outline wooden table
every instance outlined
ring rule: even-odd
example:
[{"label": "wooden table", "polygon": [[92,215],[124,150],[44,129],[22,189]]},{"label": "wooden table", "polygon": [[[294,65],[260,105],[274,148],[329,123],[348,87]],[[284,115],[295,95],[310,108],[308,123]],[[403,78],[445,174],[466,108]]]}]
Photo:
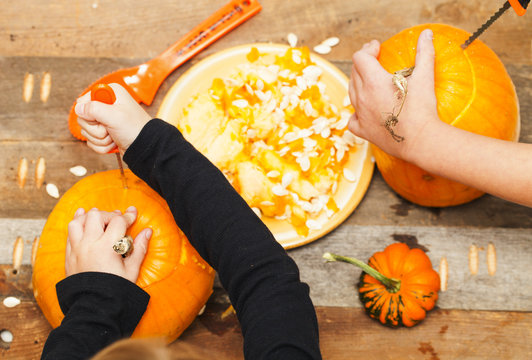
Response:
[{"label": "wooden table", "polygon": [[[513,204],[488,195],[463,206],[441,209],[419,207],[402,199],[389,189],[377,170],[366,196],[355,212],[336,230],[314,243],[288,252],[300,266],[302,279],[309,283],[319,319],[322,351],[325,359],[532,359],[532,231],[532,209]],[[0,299],[12,295],[22,299],[22,305],[9,309],[0,304],[0,329],[8,329],[15,335],[12,344],[0,343],[0,359],[37,359],[50,329],[35,303],[30,286],[30,247],[57,200],[35,186],[32,176],[37,158],[44,157],[47,165],[46,182],[56,183],[62,194],[78,180],[67,169],[81,163],[92,173],[117,167],[114,156],[98,156],[72,137],[67,128],[67,116],[74,99],[88,84],[114,69],[139,64],[155,56],[224,4],[225,0],[172,1],[168,0],[41,0],[3,1],[0,17],[0,265]],[[210,54],[235,45],[260,41],[285,43],[288,32],[297,33],[301,44],[312,47],[331,35],[342,40],[326,58],[348,74],[351,66],[350,55],[369,39],[385,39],[405,28],[416,24],[438,22],[450,24],[472,32],[502,5],[502,1],[464,0],[393,0],[365,1],[321,0],[262,0],[262,12],[220,40],[175,72],[165,81],[148,111],[154,116],[168,88],[194,63]],[[326,250],[365,259],[394,240],[425,248],[436,269],[444,256],[449,264],[448,290],[440,293],[439,305],[422,324],[412,329],[389,329],[367,318],[354,291],[360,271],[346,264],[325,264],[321,257]],[[522,128],[520,141],[532,143],[532,14],[518,17],[510,10],[481,38],[500,56],[515,84],[520,101]],[[170,347],[174,351],[199,359],[242,359],[242,339],[235,315],[221,319],[221,313],[229,306],[224,290],[217,289],[204,314]],[[13,275],[11,255],[14,241],[19,235],[24,239],[25,251],[21,270]],[[22,156],[30,160],[30,176],[24,189],[18,189],[16,182],[17,163]],[[490,242],[496,247],[498,268],[494,277],[487,274],[486,249]],[[40,100],[40,82],[45,71],[52,75],[51,97],[45,103]],[[30,102],[22,101],[23,78],[28,72],[34,75],[35,87]],[[472,276],[468,266],[468,252],[473,244],[479,249],[479,272]]]}]

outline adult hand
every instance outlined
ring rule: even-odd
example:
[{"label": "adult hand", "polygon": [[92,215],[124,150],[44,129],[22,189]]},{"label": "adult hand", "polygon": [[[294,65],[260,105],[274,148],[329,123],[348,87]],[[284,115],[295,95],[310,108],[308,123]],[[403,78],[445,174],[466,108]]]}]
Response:
[{"label": "adult hand", "polygon": [[107,153],[115,147],[123,154],[139,134],[143,127],[152,118],[146,112],[131,96],[125,88],[118,84],[113,83],[109,85],[115,93],[116,99],[115,103],[111,105],[96,101],[90,101],[90,91],[78,99],[75,107],[75,111],[78,116],[78,122],[81,128],[81,134],[87,138],[87,145],[96,152],[104,154]]},{"label": "adult hand", "polygon": [[353,56],[353,63],[349,93],[352,104],[355,108],[355,112],[350,119],[348,127],[351,132],[373,143],[389,154],[408,160],[415,156],[415,148],[417,140],[422,136],[426,125],[432,121],[438,119],[434,86],[434,47],[432,41],[432,31],[426,29],[420,35],[418,41],[415,68],[411,76],[407,78],[408,84],[405,104],[398,118],[398,123],[393,129],[395,134],[404,137],[404,141],[398,143],[383,125],[386,118],[394,109],[396,114],[400,104],[396,95],[397,89],[392,82],[392,74],[388,73],[380,64],[377,59],[380,49],[379,41],[374,40],[366,44],[357,52]]},{"label": "adult hand", "polygon": [[126,230],[133,224],[137,216],[137,210],[133,207],[129,207],[123,215],[120,211],[110,212],[101,211],[95,208],[85,213],[84,209],[78,209],[68,227],[68,235],[66,249],[65,271],[67,276],[78,273],[94,271],[115,274],[133,282],[137,280],[141,264],[145,256],[152,230],[148,228],[142,230],[134,240],[134,248],[130,255],[124,259],[112,249],[114,242],[126,235]]}]

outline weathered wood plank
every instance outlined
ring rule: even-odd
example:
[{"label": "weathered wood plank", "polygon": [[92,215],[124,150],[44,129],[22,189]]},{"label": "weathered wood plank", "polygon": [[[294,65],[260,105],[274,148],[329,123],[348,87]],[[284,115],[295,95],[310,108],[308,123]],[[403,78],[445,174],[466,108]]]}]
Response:
[{"label": "weathered wood plank", "polygon": [[[299,266],[302,280],[309,284],[311,297],[316,306],[330,306],[361,307],[356,291],[360,270],[352,265],[340,263],[326,263],[322,258],[323,253],[330,252],[353,257],[366,261],[374,252],[379,251],[395,241],[401,241],[426,250],[435,270],[439,272],[439,264],[442,257],[446,257],[449,267],[447,292],[440,292],[438,306],[444,309],[520,311],[532,311],[532,289],[529,285],[532,268],[530,257],[532,250],[532,232],[528,229],[473,228],[406,226],[365,226],[346,224],[319,240],[300,248],[290,250],[289,254]],[[0,219],[0,229],[4,228],[3,223],[20,223],[19,233],[31,233],[25,238],[24,264],[30,263],[31,242],[43,222],[38,220],[13,221]],[[11,258],[13,243],[16,237],[12,231],[18,231],[11,226],[11,234],[0,231],[0,238],[11,241],[0,241],[0,264],[11,264]],[[494,245],[497,255],[497,269],[494,276],[488,275],[486,251],[489,242]],[[474,244],[479,248],[479,269],[476,275],[471,274],[469,268],[469,247]]]},{"label": "weathered wood plank", "polygon": [[[0,58],[0,67],[12,70],[0,73],[0,103],[5,104],[5,111],[0,114],[0,151],[3,155],[0,159],[0,192],[4,198],[0,203],[0,217],[41,218],[47,216],[54,203],[53,199],[47,197],[43,190],[37,193],[32,185],[33,179],[29,179],[25,189],[21,191],[15,186],[16,167],[19,159],[23,156],[34,162],[39,156],[44,156],[48,163],[48,174],[53,174],[54,180],[63,191],[68,188],[77,180],[67,172],[68,167],[79,164],[86,166],[90,172],[100,171],[117,167],[111,156],[98,156],[74,139],[69,133],[66,120],[72,103],[82,89],[100,76],[121,66],[129,66],[141,62],[132,60],[41,58]],[[532,210],[488,196],[466,205],[448,209],[428,209],[414,205],[399,198],[384,183],[377,171],[366,198],[357,210],[355,222],[363,225],[391,224],[510,227],[532,227]],[[532,76],[532,66],[512,66],[507,67],[515,83],[521,102],[521,112],[522,124],[521,141],[532,142]],[[22,82],[26,70],[25,63],[36,75],[49,70],[52,74],[52,92],[49,100],[45,105],[40,102],[37,87],[29,104],[22,101]],[[187,64],[169,77],[163,84],[152,106],[146,110],[155,115],[166,91],[191,64]],[[345,73],[349,71],[350,61],[335,62]],[[33,170],[30,166],[30,176]]]},{"label": "weathered wood plank", "polygon": [[[417,359],[526,359],[532,357],[532,345],[530,329],[532,325],[532,313],[475,311],[437,310],[432,311],[424,322],[411,329],[390,329],[381,325],[364,314],[362,309],[331,307],[317,307],[317,312],[320,329],[320,344],[324,358],[332,360],[370,359],[396,359],[400,358]],[[228,360],[243,359],[242,350],[242,338],[239,325],[234,314],[222,320],[220,316],[226,305],[209,303],[205,313],[196,319],[180,338],[169,346],[170,351],[183,359],[213,359]],[[0,307],[0,329],[7,329],[13,333],[15,340],[10,344],[0,342],[0,358],[7,360],[28,360],[39,359],[42,348],[51,329],[34,301],[25,300],[15,308]]]},{"label": "weathered wood plank", "polygon": [[[45,158],[46,166],[45,183],[54,183],[62,194],[80,179],[69,172],[69,168],[76,165],[84,165],[87,169],[89,174],[105,170],[118,168],[114,154],[101,156],[91,151],[81,142],[10,142],[0,145],[5,150],[0,160],[0,183],[0,191],[3,209],[0,217],[23,218],[46,218],[58,200],[48,196],[44,185],[39,189],[35,186],[34,175],[36,160],[41,156]],[[29,162],[28,178],[23,189],[19,188],[16,183],[18,161],[22,157],[26,157]]]},{"label": "weathered wood plank", "polygon": [[[68,170],[73,165],[84,165],[88,170],[88,174],[118,168],[113,155],[98,155],[79,142],[32,142],[0,142],[0,150],[3,154],[0,158],[0,218],[29,218],[42,219],[46,218],[58,200],[49,197],[43,186],[40,190],[35,187],[33,175],[36,161],[41,155],[46,159],[47,169],[45,181],[55,183],[62,194],[80,179],[71,174]],[[345,222],[349,224],[370,225],[397,225],[501,227],[508,228],[532,228],[532,209],[518,205],[487,195],[471,203],[455,207],[439,209],[427,208],[415,205],[402,199],[391,190],[376,171],[365,197],[353,214]],[[28,179],[24,189],[18,189],[16,182],[17,165],[20,157],[26,157],[30,162]]]},{"label": "weathered wood plank", "polygon": [[[4,110],[0,115],[0,141],[74,141],[68,129],[67,120],[70,109],[76,98],[92,83],[104,75],[120,68],[134,66],[142,63],[145,59],[118,59],[42,57],[0,57],[0,68],[10,70],[0,72],[0,102]],[[522,127],[520,141],[532,143],[532,74],[532,65],[517,65],[507,61],[506,68],[514,83],[520,103],[520,111]],[[167,92],[177,79],[199,59],[194,59],[178,69],[164,81],[151,106],[145,109],[154,117]],[[43,72],[49,72],[52,77],[51,93],[47,102],[43,104],[40,99],[40,83]],[[26,73],[34,73],[35,85],[31,99],[27,104],[22,97],[23,81]],[[342,61],[332,61],[336,66],[349,76],[352,63],[347,59]]]},{"label": "weathered wood plank", "polygon": [[[306,246],[288,251],[290,256],[299,264],[302,280],[309,284],[311,296],[316,306],[343,306],[356,307],[361,306],[357,295],[356,288],[361,271],[353,265],[342,263],[326,263],[322,258],[323,253],[330,252],[367,261],[372,254],[383,249],[388,245],[396,241],[406,242],[408,245],[423,248],[431,260],[434,269],[438,272],[441,258],[446,257],[448,264],[448,290],[439,294],[438,306],[443,309],[532,311],[532,287],[528,286],[532,269],[529,258],[532,251],[532,232],[527,229],[467,228],[426,226],[363,226],[346,224],[323,238]],[[494,276],[488,275],[486,253],[487,246],[490,242],[494,245],[497,253],[497,270]],[[469,268],[469,247],[474,244],[479,248],[479,269],[477,275],[471,275]]]},{"label": "weathered wood plank", "polygon": [[[69,0],[55,0],[43,2],[29,0],[4,2],[0,18],[1,29],[0,48],[4,56],[131,57],[141,58],[156,56],[228,1],[216,0],[188,2],[137,0],[133,6],[129,0],[86,0],[73,3]],[[302,44],[313,46],[330,36],[339,36],[342,41],[327,57],[331,59],[349,59],[352,52],[365,42],[375,38],[383,40],[405,28],[422,23],[446,23],[472,32],[489,18],[499,7],[498,3],[479,0],[444,0],[359,2],[355,1],[328,0],[298,1],[260,0],[264,10],[210,47],[201,56],[235,45],[260,41],[284,42],[288,32],[297,33]],[[532,35],[532,19],[528,16],[519,17],[509,10],[482,37],[503,59],[528,64],[532,63],[529,40]]]}]

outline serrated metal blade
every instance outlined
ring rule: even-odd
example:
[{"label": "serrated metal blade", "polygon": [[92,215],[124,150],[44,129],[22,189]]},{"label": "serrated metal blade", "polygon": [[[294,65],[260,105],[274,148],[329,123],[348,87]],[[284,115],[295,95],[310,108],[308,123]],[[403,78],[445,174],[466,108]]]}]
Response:
[{"label": "serrated metal blade", "polygon": [[511,5],[507,0],[504,5],[485,23],[467,39],[465,43],[461,45],[461,48],[465,50],[473,41],[477,38],[490,26],[508,9],[512,6]]}]

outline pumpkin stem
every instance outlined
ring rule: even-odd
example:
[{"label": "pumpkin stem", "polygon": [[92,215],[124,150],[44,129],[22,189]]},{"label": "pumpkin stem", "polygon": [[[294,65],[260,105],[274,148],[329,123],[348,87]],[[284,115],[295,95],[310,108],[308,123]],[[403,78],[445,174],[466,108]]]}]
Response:
[{"label": "pumpkin stem", "polygon": [[397,279],[391,278],[385,276],[375,269],[367,264],[357,259],[334,254],[327,252],[322,256],[328,261],[340,261],[349,263],[355,265],[359,267],[366,273],[382,283],[387,288],[389,292],[394,293],[400,290],[401,281]]}]

